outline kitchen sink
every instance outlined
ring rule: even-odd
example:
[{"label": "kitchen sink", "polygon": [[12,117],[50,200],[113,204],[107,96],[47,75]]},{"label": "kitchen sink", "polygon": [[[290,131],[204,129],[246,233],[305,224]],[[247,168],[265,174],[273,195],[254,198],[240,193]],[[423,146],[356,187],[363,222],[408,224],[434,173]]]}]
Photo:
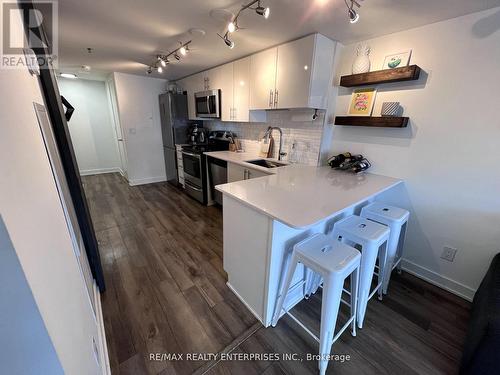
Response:
[{"label": "kitchen sink", "polygon": [[263,159],[258,159],[254,160],[246,161],[248,163],[267,168],[275,168],[283,166],[286,166],[287,164],[281,162]]}]

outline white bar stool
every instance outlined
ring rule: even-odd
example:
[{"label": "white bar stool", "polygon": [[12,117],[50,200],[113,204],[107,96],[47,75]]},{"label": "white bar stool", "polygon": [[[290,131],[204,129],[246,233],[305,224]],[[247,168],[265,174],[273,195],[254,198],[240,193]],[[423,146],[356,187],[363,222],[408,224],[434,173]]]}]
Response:
[{"label": "white bar stool", "polygon": [[388,242],[387,251],[386,271],[382,289],[384,294],[387,294],[388,287],[392,271],[397,266],[400,273],[402,254],[410,212],[404,209],[387,205],[381,202],[374,202],[362,208],[361,212],[361,216],[368,219],[385,225],[390,228],[390,234]]},{"label": "white bar stool", "polygon": [[[368,301],[378,290],[379,299],[382,300],[382,285],[387,253],[387,243],[389,236],[389,229],[385,226],[357,216],[352,215],[341,220],[335,224],[331,235],[336,239],[353,246],[357,245],[361,246],[361,254],[360,275],[358,299],[357,314],[357,319],[358,327],[362,329]],[[377,285],[371,293],[370,291],[371,285],[375,269],[377,256],[379,260],[378,281]]]},{"label": "white bar stool", "polygon": [[[361,256],[358,250],[336,241],[323,234],[316,234],[296,244],[293,248],[292,258],[285,272],[285,280],[280,294],[278,295],[273,318],[272,325],[276,326],[277,322],[281,315],[284,302],[289,290],[296,267],[300,263],[323,278],[323,287],[320,332],[320,339],[293,315],[285,310],[285,312],[319,343],[319,366],[320,374],[325,374],[332,345],[351,324],[351,335],[356,336],[356,310],[360,260]],[[351,307],[351,317],[335,336],[335,328],[339,309],[341,301]],[[350,304],[341,299],[344,281],[350,275],[350,292],[345,291],[350,295]]]}]

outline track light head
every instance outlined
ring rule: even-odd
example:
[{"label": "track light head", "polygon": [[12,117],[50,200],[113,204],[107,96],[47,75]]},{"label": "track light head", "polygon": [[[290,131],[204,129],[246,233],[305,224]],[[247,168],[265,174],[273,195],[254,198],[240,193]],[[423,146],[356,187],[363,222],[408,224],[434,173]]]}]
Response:
[{"label": "track light head", "polygon": [[165,60],[163,58],[162,60],[161,58],[160,63],[162,67],[166,67],[167,64]]},{"label": "track light head", "polygon": [[157,70],[158,73],[162,73],[163,71],[163,69],[160,65],[159,67],[158,65]]},{"label": "track light head", "polygon": [[354,24],[354,23],[358,22],[358,21],[360,17],[358,13],[352,8],[349,8],[348,13],[350,23]]},{"label": "track light head", "polygon": [[225,43],[230,49],[233,49],[235,45],[234,41],[231,41],[227,36],[223,39]]},{"label": "track light head", "polygon": [[261,16],[262,16],[266,19],[269,17],[270,13],[270,9],[269,7],[265,7],[261,6],[260,1],[255,9],[256,13]]},{"label": "track light head", "polygon": [[224,36],[217,34],[224,42],[230,49],[233,49],[235,45],[234,41],[231,41],[226,33]]},{"label": "track light head", "polygon": [[147,70],[147,74],[151,74],[152,72],[152,68],[150,65]]},{"label": "track light head", "polygon": [[227,29],[229,33],[232,33],[236,31],[237,27],[235,22],[232,21],[228,23]]},{"label": "track light head", "polygon": [[182,58],[176,53],[174,54],[174,58],[178,61]]},{"label": "track light head", "polygon": [[185,46],[181,46],[179,50],[179,51],[181,54],[181,55],[185,56],[187,52],[186,48]]}]

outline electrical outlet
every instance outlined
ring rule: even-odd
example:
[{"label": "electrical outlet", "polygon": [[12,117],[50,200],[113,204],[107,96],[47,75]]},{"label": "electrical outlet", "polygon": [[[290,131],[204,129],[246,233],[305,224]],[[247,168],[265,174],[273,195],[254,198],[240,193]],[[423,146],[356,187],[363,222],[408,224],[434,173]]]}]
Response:
[{"label": "electrical outlet", "polygon": [[445,246],[441,255],[441,259],[448,260],[446,261],[452,262],[454,261],[457,251],[457,250],[458,249],[447,246]]}]

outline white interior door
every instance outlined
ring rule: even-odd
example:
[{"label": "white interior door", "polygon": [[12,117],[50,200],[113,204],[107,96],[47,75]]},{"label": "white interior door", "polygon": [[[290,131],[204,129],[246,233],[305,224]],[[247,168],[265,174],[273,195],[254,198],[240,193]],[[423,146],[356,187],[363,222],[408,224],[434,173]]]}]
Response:
[{"label": "white interior door", "polygon": [[51,124],[44,106],[34,102],[34,107],[44,141],[49,161],[51,165],[52,171],[67,224],[73,244],[73,249],[83,278],[85,283],[94,314],[96,317],[96,304],[94,290],[94,282],[88,261],[82,236],[67,183],[59,153],[53,133]]},{"label": "white interior door", "polygon": [[276,70],[277,48],[272,48],[251,56],[251,71],[250,100],[250,109],[259,110],[272,108],[274,99],[274,94],[276,78]]},{"label": "white interior door", "polygon": [[119,112],[117,100],[116,95],[116,90],[112,76],[111,78],[106,81],[107,90],[111,108],[111,113],[117,141],[119,154],[120,158],[120,163],[121,171],[124,177],[128,179],[127,168],[127,161],[126,152],[120,120],[119,116]]}]

